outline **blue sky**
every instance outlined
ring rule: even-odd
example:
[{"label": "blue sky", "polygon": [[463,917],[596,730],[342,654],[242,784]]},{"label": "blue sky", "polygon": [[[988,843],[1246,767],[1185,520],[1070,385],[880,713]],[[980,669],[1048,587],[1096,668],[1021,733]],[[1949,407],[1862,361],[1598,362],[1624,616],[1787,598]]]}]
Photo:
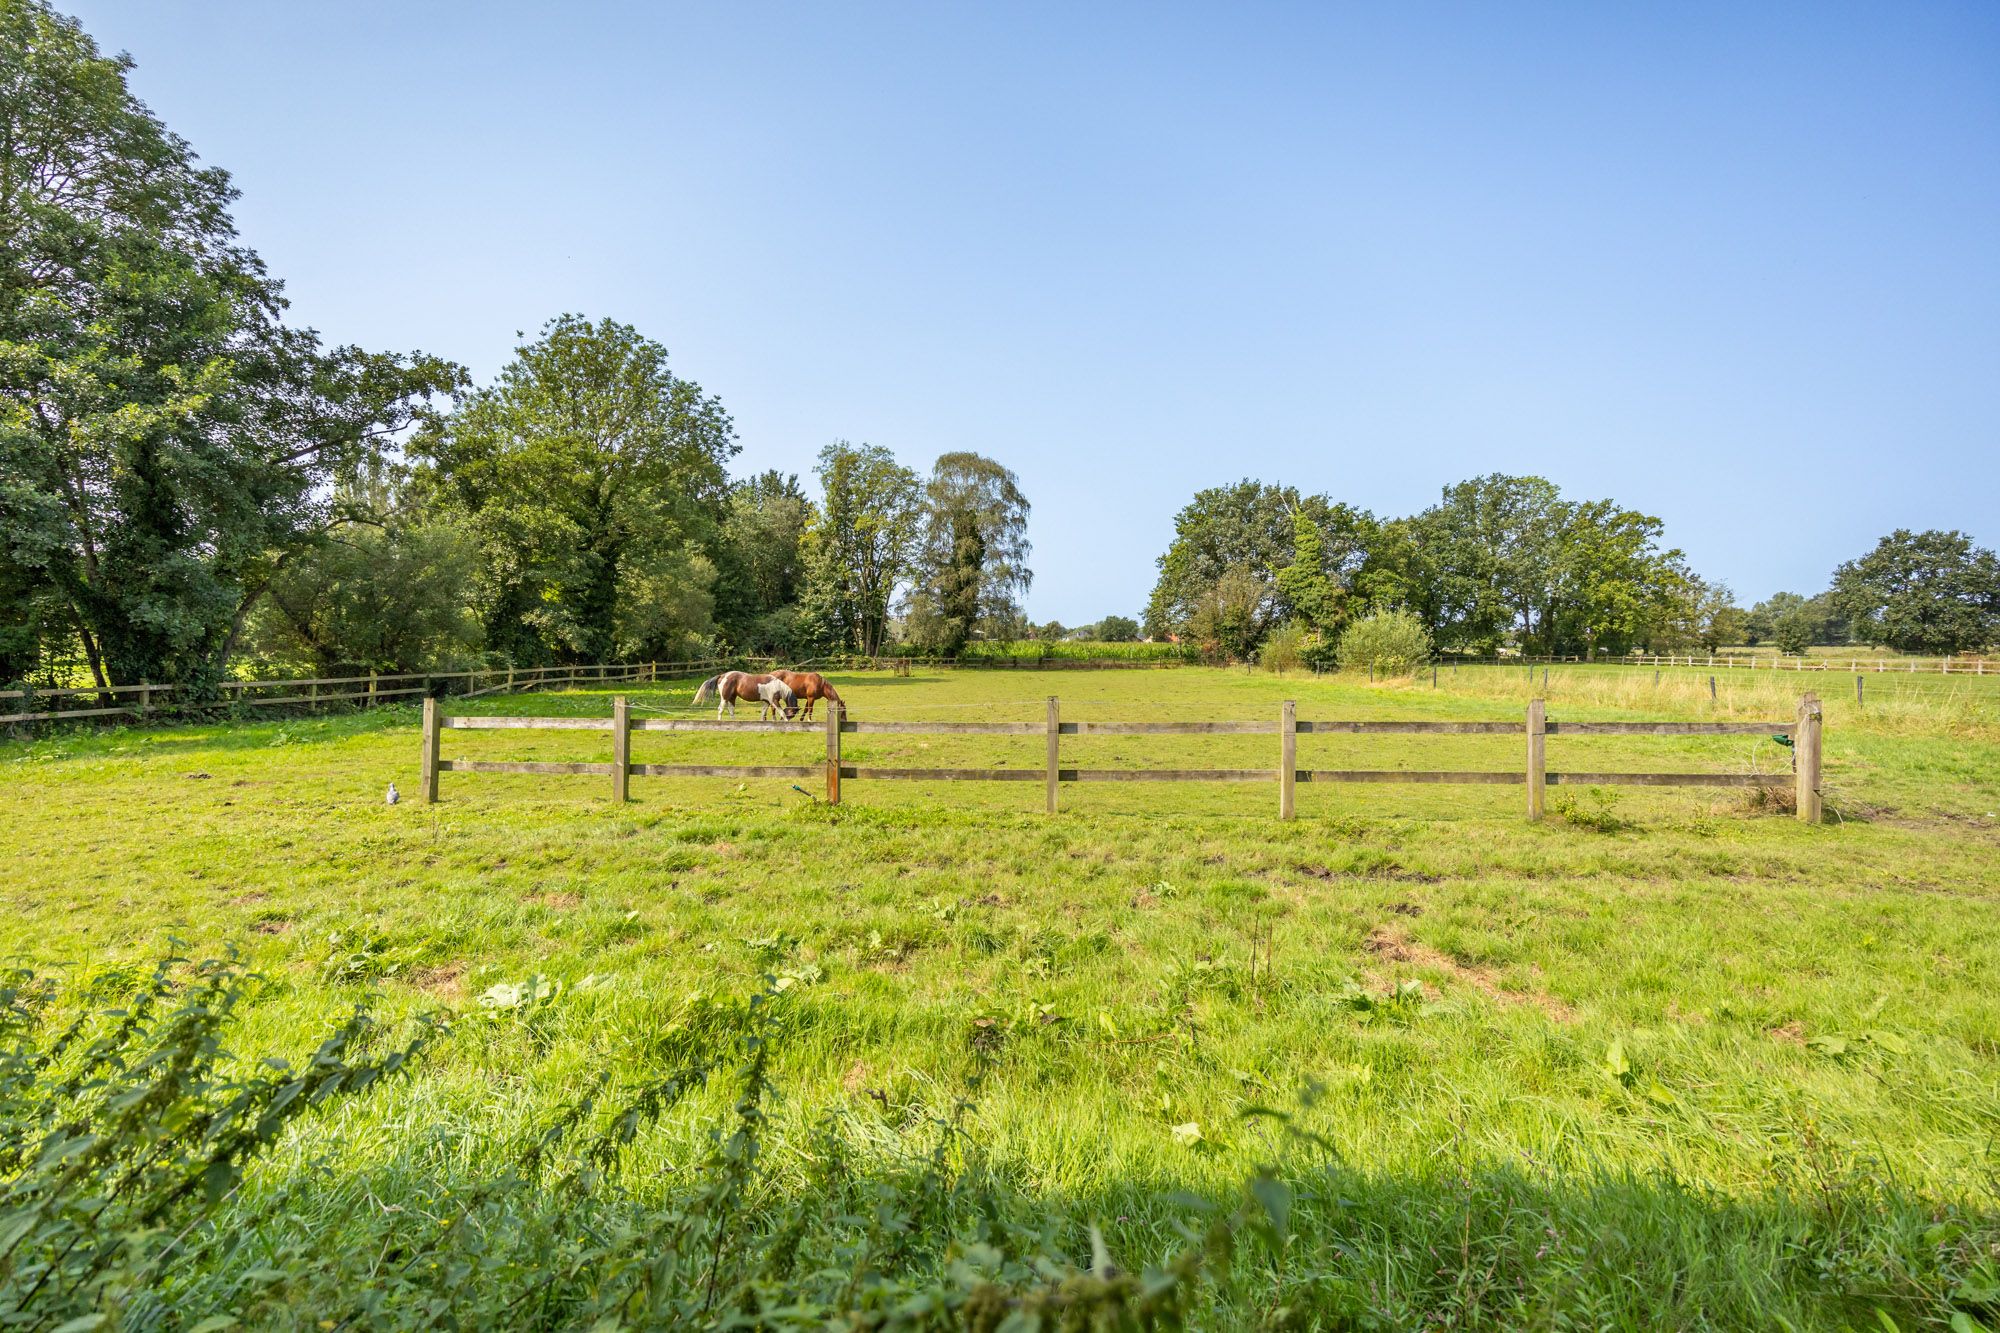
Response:
[{"label": "blue sky", "polygon": [[1490,471],[1544,474],[1577,498],[1609,496],[1659,516],[1699,570],[1751,598],[1822,587],[1832,567],[1894,527],[1963,527],[1991,546],[2000,535],[2000,5],[1031,5],[298,4],[68,0],[102,46],[134,55],[138,95],[240,185],[239,227],[288,285],[295,317],[340,342],[445,353],[490,377],[524,331],[565,310],[633,322],[733,410],[744,446],[737,468],[806,470],[831,439],[876,442],[921,469],[944,450],[976,449],[1015,468],[1033,504],[1033,615],[1076,623],[1142,607],[1176,510],[1200,487],[1255,475],[1391,514],[1424,508],[1448,482]]}]

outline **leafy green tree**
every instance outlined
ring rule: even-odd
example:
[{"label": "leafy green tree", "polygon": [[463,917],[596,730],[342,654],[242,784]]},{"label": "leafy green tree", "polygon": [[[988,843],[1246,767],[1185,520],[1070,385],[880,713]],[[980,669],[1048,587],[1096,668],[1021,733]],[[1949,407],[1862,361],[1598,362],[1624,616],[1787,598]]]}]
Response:
[{"label": "leafy green tree", "polygon": [[1246,565],[1228,567],[1195,603],[1187,619],[1187,632],[1204,656],[1213,659],[1247,660],[1268,631],[1260,621],[1269,598],[1269,584]]},{"label": "leafy green tree", "polygon": [[1772,640],[1782,654],[1803,657],[1820,636],[1823,622],[1809,602],[1803,599],[1777,616],[1773,624]]},{"label": "leafy green tree", "polygon": [[1697,641],[1704,650],[1711,653],[1722,647],[1746,643],[1747,613],[1738,605],[1735,595],[1726,583],[1697,580],[1698,589],[1696,599]]},{"label": "leafy green tree", "polygon": [[968,451],[941,455],[924,490],[922,527],[916,551],[908,612],[910,624],[920,646],[947,656],[955,656],[975,631],[1015,614],[1033,579],[1026,562],[1031,549],[1026,533],[1029,505],[1013,473],[994,461]]},{"label": "leafy green tree", "polygon": [[1791,592],[1781,591],[1754,605],[1746,614],[1746,642],[1751,645],[1774,641],[1777,622],[1795,608],[1803,606],[1807,600],[1804,596]]},{"label": "leafy green tree", "polygon": [[750,651],[790,653],[801,649],[797,604],[803,594],[808,562],[807,535],[816,511],[796,476],[771,470],[740,482],[731,488],[717,558],[716,619],[738,648]]},{"label": "leafy green tree", "polygon": [[[1217,592],[1226,574],[1231,578],[1225,597],[1232,626],[1244,611],[1240,633],[1248,637],[1239,655],[1247,654],[1289,610],[1278,584],[1278,571],[1296,565],[1294,511],[1302,511],[1318,531],[1322,545],[1320,568],[1331,586],[1345,592],[1362,564],[1373,521],[1366,513],[1317,495],[1301,497],[1296,489],[1246,480],[1232,485],[1203,490],[1176,516],[1174,540],[1158,561],[1160,573],[1144,616],[1148,633],[1158,638],[1171,634],[1208,638],[1193,627],[1198,613],[1206,612],[1205,625],[1216,628]],[[1242,601],[1254,584],[1255,592],[1245,611]],[[1223,637],[1234,638],[1240,631],[1232,627]]]},{"label": "leafy green tree", "polygon": [[492,386],[472,392],[451,415],[435,419],[411,442],[425,485],[447,511],[460,516],[480,546],[482,575],[477,600],[489,648],[517,661],[600,660],[641,652],[667,653],[711,631],[709,590],[716,572],[708,552],[718,540],[727,493],[725,463],[737,450],[731,419],[718,399],[669,370],[667,349],[627,325],[564,314],[546,324],[538,341],[521,346]]},{"label": "leafy green tree", "polygon": [[1977,547],[1964,532],[1932,530],[1917,532],[1900,529],[1881,539],[1867,555],[1837,567],[1829,600],[1832,608],[1849,619],[1860,633],[1903,652],[1945,655],[1981,648],[2000,640],[2000,560],[1991,549]]},{"label": "leafy green tree", "polygon": [[822,450],[816,470],[824,489],[820,511],[810,531],[806,586],[801,610],[814,635],[827,644],[844,646],[869,656],[879,652],[885,640],[891,598],[911,570],[922,523],[923,505],[920,479],[882,447],[838,441]]},{"label": "leafy green tree", "polygon": [[480,647],[480,627],[471,605],[478,553],[467,533],[447,522],[431,521],[405,505],[393,481],[385,479],[347,486],[346,508],[353,517],[328,532],[327,537],[276,572],[252,620],[248,641],[263,660],[301,663],[317,673],[356,670],[399,672],[449,668],[471,659]]},{"label": "leafy green tree", "polygon": [[1580,653],[1588,658],[1602,651],[1624,652],[1654,623],[1673,614],[1692,578],[1679,551],[1658,549],[1661,521],[1606,500],[1561,505],[1554,535],[1554,562],[1542,605],[1539,646],[1550,654]]},{"label": "leafy green tree", "polygon": [[1277,590],[1292,620],[1306,630],[1330,634],[1336,632],[1344,615],[1346,592],[1328,574],[1319,524],[1300,506],[1292,511],[1292,561],[1277,572],[1275,579]]},{"label": "leafy green tree", "polygon": [[194,694],[215,682],[271,572],[339,521],[326,498],[333,481],[379,453],[428,393],[456,388],[461,372],[437,358],[323,349],[313,331],[284,326],[282,289],[235,234],[228,209],[236,194],[222,170],[200,167],[187,143],[165,129],[126,88],[130,60],[103,56],[78,25],[35,0],[0,0],[0,464],[0,529],[9,577],[61,617],[12,623],[14,647],[52,632],[75,636],[99,685],[144,679],[177,682]]},{"label": "leafy green tree", "polygon": [[1099,622],[1094,629],[1093,638],[1103,642],[1133,642],[1138,640],[1140,632],[1139,622],[1131,618],[1111,614]]}]

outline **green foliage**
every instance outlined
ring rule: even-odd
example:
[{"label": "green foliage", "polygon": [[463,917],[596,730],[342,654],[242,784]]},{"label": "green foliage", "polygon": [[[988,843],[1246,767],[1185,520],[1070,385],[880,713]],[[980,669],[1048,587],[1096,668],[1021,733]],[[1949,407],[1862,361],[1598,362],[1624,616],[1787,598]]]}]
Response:
[{"label": "green foliage", "polygon": [[[1247,1235],[1250,1252],[1274,1259],[1286,1243],[1291,1189],[1264,1175],[1252,1181],[1239,1208],[1187,1237],[1165,1263],[1120,1273],[1093,1228],[1089,1268],[1076,1265],[1052,1244],[1054,1229],[988,1173],[965,1131],[969,1102],[928,1123],[929,1149],[866,1161],[832,1123],[811,1136],[805,1188],[780,1186],[770,1138],[774,1064],[785,1036],[792,976],[773,977],[744,1003],[695,998],[645,1044],[644,1069],[616,1082],[605,1072],[520,1139],[478,1142],[473,1176],[455,1168],[415,1209],[342,1206],[343,1183],[307,1177],[249,1189],[244,1178],[294,1121],[404,1070],[425,1039],[376,1060],[356,1058],[372,1027],[359,1013],[334,1029],[302,1069],[272,1058],[239,1067],[222,1045],[253,990],[234,963],[201,963],[182,981],[169,959],[122,1009],[53,1022],[56,983],[15,970],[0,985],[0,1320],[46,1327],[271,1325],[309,1309],[322,1326],[429,1327],[447,1310],[457,1326],[680,1328],[732,1326],[776,1306],[790,1325],[839,1319],[866,1328],[1179,1328]],[[714,1081],[727,1090],[731,1109],[707,1125],[681,1182],[655,1193],[626,1159]],[[489,990],[485,1015],[530,1025],[562,1000],[562,988],[539,979]]]},{"label": "green foliage", "polygon": [[1569,825],[1601,833],[1615,833],[1631,827],[1630,823],[1617,812],[1617,796],[1603,787],[1589,787],[1574,789],[1558,787],[1548,799],[1549,812]]},{"label": "green foliage", "polygon": [[169,1305],[162,1296],[191,1269],[216,1263],[247,1238],[244,1217],[216,1232],[248,1166],[275,1145],[293,1121],[338,1099],[352,1097],[402,1070],[423,1039],[374,1060],[364,1056],[375,1027],[360,1011],[334,1026],[301,1066],[273,1058],[246,1065],[228,1055],[223,1044],[250,983],[234,960],[194,965],[167,958],[119,1009],[54,1019],[57,983],[20,968],[0,977],[0,1324],[84,1329],[111,1325],[110,1312],[124,1309],[158,1317]]},{"label": "green foliage", "polygon": [[800,614],[814,637],[826,647],[854,651],[871,656],[881,651],[885,642],[891,597],[912,569],[924,513],[918,476],[881,447],[838,441],[822,450],[816,470],[824,489],[821,510],[809,533],[806,586]]},{"label": "green foliage", "polygon": [[1328,575],[1319,523],[1301,506],[1292,510],[1293,560],[1276,573],[1277,591],[1289,616],[1303,630],[1328,635],[1336,634],[1344,615],[1345,591]]},{"label": "green foliage", "polygon": [[1148,633],[1158,638],[1174,633],[1213,643],[1221,654],[1246,657],[1285,613],[1286,605],[1278,585],[1279,570],[1298,567],[1296,578],[1310,584],[1310,570],[1301,567],[1296,550],[1297,523],[1306,521],[1320,538],[1322,553],[1316,566],[1327,581],[1326,596],[1346,587],[1361,563],[1373,520],[1365,513],[1316,495],[1301,497],[1295,489],[1248,480],[1202,491],[1176,516],[1174,541],[1159,559],[1160,572],[1144,618]]},{"label": "green foliage", "polygon": [[1950,655],[2000,642],[2000,559],[1989,549],[1975,547],[1965,532],[1932,530],[1918,533],[1900,529],[1881,539],[1870,553],[1835,570],[1831,601],[1834,608],[1852,620],[1858,633],[1903,652]]},{"label": "green foliage", "polygon": [[1020,599],[1031,585],[1032,575],[1026,563],[1031,548],[1026,536],[1029,506],[1012,471],[978,454],[960,452],[941,455],[924,490],[923,521],[913,564],[907,619],[912,645],[948,657],[957,655],[975,631],[1010,623],[1020,615]]},{"label": "green foliage", "polygon": [[796,606],[804,590],[807,560],[806,536],[817,510],[794,476],[772,470],[737,483],[730,490],[717,563],[715,619],[739,649],[755,653],[796,654],[808,646],[799,639]]},{"label": "green foliage", "polygon": [[547,323],[539,340],[519,347],[494,384],[469,395],[451,415],[434,420],[411,444],[432,500],[463,523],[479,545],[481,577],[477,601],[489,649],[518,661],[566,660],[609,661],[621,656],[670,656],[710,631],[715,570],[709,551],[716,544],[727,494],[724,464],[736,451],[732,421],[718,399],[668,370],[666,349],[626,325],[567,314]]},{"label": "green foliage", "polygon": [[1140,636],[1140,626],[1137,620],[1119,615],[1110,615],[1098,622],[1089,637],[1100,642],[1113,643],[1125,643],[1136,642]]},{"label": "green foliage", "polygon": [[314,675],[363,670],[390,672],[454,668],[474,658],[481,643],[480,626],[470,607],[478,554],[465,531],[445,521],[427,521],[403,502],[391,477],[382,473],[371,484],[351,483],[336,498],[342,509],[354,516],[275,571],[251,621],[245,644],[262,663],[297,664]]},{"label": "green foliage", "polygon": [[1204,658],[1213,661],[1248,659],[1266,632],[1264,616],[1269,594],[1268,586],[1248,565],[1231,566],[1191,604],[1185,625],[1187,636],[1193,641]]},{"label": "green foliage", "polygon": [[1307,665],[1305,654],[1306,640],[1317,633],[1304,628],[1299,622],[1288,622],[1275,629],[1267,636],[1257,654],[1258,665],[1268,672],[1280,674],[1298,670]]},{"label": "green foliage", "polygon": [[1408,675],[1430,660],[1431,643],[1423,623],[1411,612],[1394,610],[1374,613],[1350,624],[1339,639],[1335,654],[1341,668],[1347,670],[1372,670],[1378,676]]},{"label": "green foliage", "polygon": [[0,629],[12,676],[25,656],[59,651],[75,635],[100,683],[175,682],[195,694],[218,679],[248,610],[277,562],[314,541],[331,519],[326,496],[331,483],[378,454],[383,439],[405,427],[425,395],[456,388],[463,372],[437,358],[323,348],[312,330],[284,326],[282,290],[235,235],[228,208],[236,195],[225,172],[200,166],[188,144],[165,129],[127,89],[128,59],[105,57],[74,22],[31,0],[0,3],[0,142],[8,146],[0,183],[0,582],[28,595]]},{"label": "green foliage", "polygon": [[1660,521],[1609,501],[1570,502],[1546,479],[1492,474],[1447,487],[1439,504],[1412,518],[1382,523],[1373,531],[1368,560],[1356,581],[1362,596],[1376,608],[1402,608],[1417,616],[1439,648],[1490,656],[1510,637],[1530,655],[1623,653],[1636,643],[1672,632],[1676,621],[1691,638],[1693,582],[1679,551],[1659,548]]},{"label": "green foliage", "polygon": [[1195,660],[1193,646],[1161,642],[1105,641],[1066,639],[1044,643],[1040,638],[1013,641],[974,641],[966,644],[958,659],[969,663],[1006,660],[1027,661],[1047,657],[1056,661],[1096,662],[1101,661],[1151,662],[1183,662]]}]

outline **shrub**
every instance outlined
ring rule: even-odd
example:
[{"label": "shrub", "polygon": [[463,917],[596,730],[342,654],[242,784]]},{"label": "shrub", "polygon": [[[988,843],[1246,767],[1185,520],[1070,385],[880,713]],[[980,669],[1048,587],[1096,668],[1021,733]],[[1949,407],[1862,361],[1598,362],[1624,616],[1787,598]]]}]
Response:
[{"label": "shrub", "polygon": [[1339,665],[1348,670],[1371,669],[1378,674],[1393,675],[1410,674],[1431,658],[1431,641],[1423,623],[1413,614],[1399,609],[1375,613],[1350,625],[1341,635],[1336,652]]},{"label": "shrub", "polygon": [[1280,674],[1300,669],[1305,663],[1303,647],[1309,633],[1295,621],[1277,628],[1268,635],[1258,653],[1257,662],[1267,671]]},{"label": "shrub", "polygon": [[1316,628],[1306,634],[1301,642],[1300,652],[1306,666],[1316,673],[1332,671],[1338,667],[1337,641]]}]

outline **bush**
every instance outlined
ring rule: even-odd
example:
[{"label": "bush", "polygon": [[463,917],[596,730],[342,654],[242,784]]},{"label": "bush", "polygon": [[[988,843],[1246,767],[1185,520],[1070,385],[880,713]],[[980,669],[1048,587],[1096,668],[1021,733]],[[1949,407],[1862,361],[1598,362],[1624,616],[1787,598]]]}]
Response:
[{"label": "bush", "polygon": [[1258,653],[1257,662],[1267,671],[1280,674],[1300,669],[1305,664],[1304,645],[1309,633],[1295,621],[1281,626],[1268,635]]},{"label": "bush", "polygon": [[1350,625],[1341,635],[1336,652],[1340,668],[1351,670],[1371,669],[1378,675],[1409,675],[1430,659],[1432,644],[1423,623],[1413,614],[1398,609],[1373,614]]}]

